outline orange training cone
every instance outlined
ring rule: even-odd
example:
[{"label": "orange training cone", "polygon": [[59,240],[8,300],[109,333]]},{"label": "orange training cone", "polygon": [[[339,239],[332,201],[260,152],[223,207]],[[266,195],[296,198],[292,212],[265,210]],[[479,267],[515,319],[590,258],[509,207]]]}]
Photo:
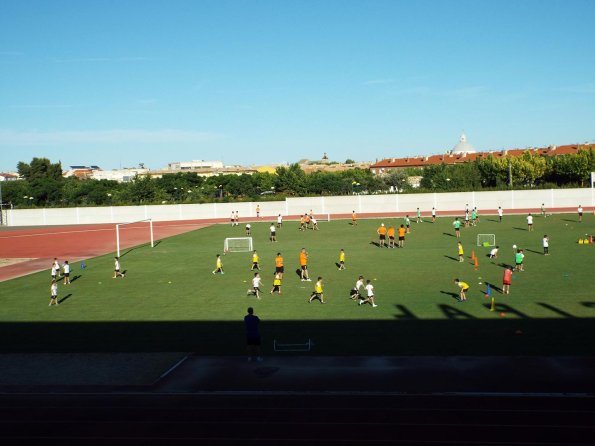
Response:
[{"label": "orange training cone", "polygon": [[475,254],[473,249],[472,248],[471,259],[473,261],[476,259]]},{"label": "orange training cone", "polygon": [[479,267],[477,256],[474,260],[474,270],[477,271]]}]

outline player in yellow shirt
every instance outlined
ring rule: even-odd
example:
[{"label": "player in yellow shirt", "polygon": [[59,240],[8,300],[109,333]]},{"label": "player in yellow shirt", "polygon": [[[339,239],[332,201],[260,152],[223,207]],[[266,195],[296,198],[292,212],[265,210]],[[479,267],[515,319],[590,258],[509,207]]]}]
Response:
[{"label": "player in yellow shirt", "polygon": [[352,226],[357,226],[357,215],[355,211],[352,211]]},{"label": "player in yellow shirt", "polygon": [[211,273],[215,274],[217,273],[224,274],[223,268],[223,264],[221,258],[219,254],[217,254],[216,257],[216,269]]},{"label": "player in yellow shirt", "polygon": [[340,251],[339,256],[339,265],[338,269],[341,270],[345,270],[345,253],[343,247]]},{"label": "player in yellow shirt", "polygon": [[324,300],[324,295],[322,283],[323,279],[319,276],[316,283],[315,284],[315,288],[311,295],[309,300],[308,303],[311,303],[313,299],[317,299],[322,303],[320,304],[324,304],[326,303]]},{"label": "player in yellow shirt", "polygon": [[252,260],[252,265],[251,270],[257,269],[255,270],[260,270],[259,265],[259,257],[256,250],[253,251]]},{"label": "player in yellow shirt", "polygon": [[459,296],[460,296],[459,301],[463,302],[467,300],[465,292],[468,291],[470,287],[469,286],[466,282],[461,281],[457,278],[455,279],[454,280],[455,284],[459,287],[460,291]]},{"label": "player in yellow shirt", "polygon": [[281,289],[281,273],[275,273],[273,284],[273,286],[270,292],[271,296],[276,291],[280,295],[282,294]]},{"label": "player in yellow shirt", "polygon": [[461,242],[458,242],[458,252],[459,262],[464,262],[464,250],[462,245]]}]

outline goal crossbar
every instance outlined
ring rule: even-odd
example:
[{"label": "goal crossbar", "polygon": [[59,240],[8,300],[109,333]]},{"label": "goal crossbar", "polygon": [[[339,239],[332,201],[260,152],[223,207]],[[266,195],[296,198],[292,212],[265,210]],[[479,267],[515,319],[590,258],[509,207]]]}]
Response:
[{"label": "goal crossbar", "polygon": [[246,252],[253,251],[253,241],[252,237],[232,237],[224,239],[224,253],[233,252]]},{"label": "goal crossbar", "polygon": [[120,223],[116,224],[116,238],[117,252],[117,256],[120,257],[120,227],[123,226],[131,225],[135,224],[149,222],[150,241],[151,247],[154,247],[154,240],[153,223],[151,218],[148,219],[145,219],[132,222]]}]

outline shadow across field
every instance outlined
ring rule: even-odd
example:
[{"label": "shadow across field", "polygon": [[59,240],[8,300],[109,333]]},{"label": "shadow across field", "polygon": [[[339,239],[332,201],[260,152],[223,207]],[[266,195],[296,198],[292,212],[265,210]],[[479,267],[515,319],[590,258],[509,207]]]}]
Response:
[{"label": "shadow across field", "polygon": [[[279,321],[262,319],[261,328],[264,354],[273,354],[273,340],[284,343],[305,343],[310,338],[315,344],[313,355],[592,355],[595,342],[595,324],[593,318],[577,317],[550,304],[540,304],[542,308],[552,312],[552,318],[534,318],[510,305],[496,302],[495,311],[485,318],[480,318],[470,312],[470,303],[437,303],[436,308],[443,314],[442,318],[433,320],[419,319],[416,313],[405,305],[396,305],[388,310],[393,318],[389,320],[299,320]],[[12,340],[3,344],[2,352],[143,352],[186,351],[204,355],[240,355],[244,353],[245,341],[243,317],[242,313],[236,321],[159,321],[27,323],[21,322],[0,322],[0,338]],[[354,310],[364,313],[378,310],[369,306],[355,306]],[[582,302],[583,307],[591,309],[595,318],[595,302]],[[490,308],[490,301],[482,299],[487,312]],[[455,293],[443,291],[451,299],[457,297]],[[520,329],[524,336],[515,335]]]}]

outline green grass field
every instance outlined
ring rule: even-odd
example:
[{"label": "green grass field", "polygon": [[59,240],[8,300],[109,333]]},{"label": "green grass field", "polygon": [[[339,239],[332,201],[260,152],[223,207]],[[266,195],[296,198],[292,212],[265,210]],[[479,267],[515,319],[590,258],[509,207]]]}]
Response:
[{"label": "green grass field", "polygon": [[[379,223],[401,225],[402,219],[361,220],[356,228],[347,221],[320,222],[320,231],[299,232],[297,222],[287,222],[278,232],[278,244],[267,241],[270,222],[253,223],[253,241],[261,259],[263,300],[245,296],[252,279],[251,253],[234,253],[223,256],[225,275],[213,275],[216,253],[222,253],[224,237],[243,236],[243,225],[234,228],[224,224],[162,240],[155,247],[141,246],[122,253],[122,268],[128,272],[125,279],[112,279],[113,255],[87,260],[85,270],[73,263],[73,276],[80,276],[69,286],[60,285],[61,306],[49,308],[49,270],[0,284],[0,332],[4,352],[121,351],[190,351],[208,354],[243,354],[243,318],[249,305],[262,320],[263,351],[271,355],[273,338],[283,343],[315,342],[312,354],[343,355],[592,355],[595,343],[595,245],[577,245],[578,237],[595,233],[595,219],[588,214],[579,225],[576,215],[559,215],[535,219],[534,232],[527,232],[524,216],[506,216],[500,225],[495,217],[483,217],[479,226],[461,229],[466,261],[457,262],[457,245],[451,218],[441,218],[436,222],[412,223],[412,233],[407,235],[404,249],[381,249],[371,242],[377,242],[376,229]],[[358,306],[348,295],[360,273],[374,282],[378,307]],[[514,273],[510,296],[499,294],[504,264],[513,264],[513,243],[525,250],[525,272]],[[286,264],[282,296],[270,296],[276,252],[282,252]],[[477,233],[495,234],[501,252],[496,262],[485,257],[489,249],[475,246]],[[301,282],[294,271],[299,268],[298,253],[303,246],[309,251],[311,282]],[[306,303],[318,275],[324,277],[326,305]],[[467,303],[457,302],[458,289],[452,280],[457,277],[471,285]],[[491,312],[489,299],[485,298],[486,281],[495,285],[496,311]],[[345,248],[347,270],[339,271],[336,265],[340,248]],[[545,233],[550,237],[550,256],[542,256],[541,240]],[[469,257],[473,248],[480,262],[476,272]]]}]

